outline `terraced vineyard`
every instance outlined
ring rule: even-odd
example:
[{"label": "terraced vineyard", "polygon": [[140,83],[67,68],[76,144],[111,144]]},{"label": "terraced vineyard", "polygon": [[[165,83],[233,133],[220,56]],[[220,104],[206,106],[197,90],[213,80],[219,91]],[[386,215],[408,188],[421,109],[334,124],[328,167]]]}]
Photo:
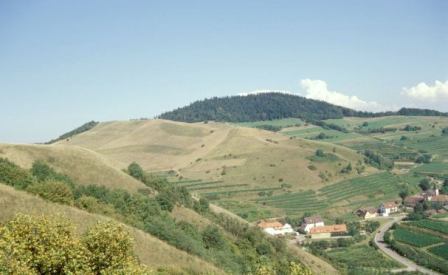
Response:
[{"label": "terraced vineyard", "polygon": [[434,163],[424,164],[414,169],[411,171],[424,175],[433,175],[444,176],[448,176],[448,162],[432,162]]},{"label": "terraced vineyard", "polygon": [[346,213],[361,206],[377,206],[381,201],[394,199],[398,196],[399,184],[398,178],[387,172],[384,172],[368,176],[347,180],[324,187],[315,192],[311,191],[298,192],[278,195],[266,198],[256,200],[257,203],[273,207],[282,209],[288,214],[295,214],[307,212],[315,212],[322,211],[342,206],[346,208]]},{"label": "terraced vineyard", "polygon": [[419,264],[440,272],[443,274],[448,274],[448,242],[448,222],[430,220],[430,219],[409,222],[405,222],[397,226],[392,232],[391,236],[393,241],[389,242],[392,248],[402,255]]},{"label": "terraced vineyard", "polygon": [[420,221],[411,222],[410,224],[413,226],[427,229],[435,231],[446,234],[448,234],[448,222],[443,221],[425,220],[418,220]]},{"label": "terraced vineyard", "polygon": [[445,259],[446,260],[448,261],[448,243],[445,243],[445,244],[433,247],[427,250],[433,254]]},{"label": "terraced vineyard", "polygon": [[417,247],[423,247],[443,242],[443,239],[440,238],[435,236],[430,235],[426,233],[416,232],[414,232],[408,229],[400,227],[398,227],[398,228],[394,230],[394,234],[393,235],[395,240],[411,245]]},{"label": "terraced vineyard", "polygon": [[313,126],[315,127],[310,127],[298,129],[290,129],[292,130],[285,129],[282,133],[288,136],[292,137],[296,137],[308,139],[313,139],[321,133],[324,133],[328,138],[321,140],[328,142],[337,142],[362,137],[361,135],[353,132],[347,133],[342,132],[334,130],[324,129],[318,126]]},{"label": "terraced vineyard", "polygon": [[419,150],[420,150],[436,154],[440,156],[441,158],[445,158],[448,157],[448,137],[446,136],[429,136],[424,138],[418,139],[412,139],[404,143],[408,147],[410,147]]},{"label": "terraced vineyard", "polygon": [[349,143],[343,144],[352,149],[359,151],[369,150],[380,153],[382,155],[390,159],[406,159],[411,158],[419,153],[416,150],[404,147],[400,144],[396,144],[389,142],[378,140],[373,139],[366,141],[356,141]]}]

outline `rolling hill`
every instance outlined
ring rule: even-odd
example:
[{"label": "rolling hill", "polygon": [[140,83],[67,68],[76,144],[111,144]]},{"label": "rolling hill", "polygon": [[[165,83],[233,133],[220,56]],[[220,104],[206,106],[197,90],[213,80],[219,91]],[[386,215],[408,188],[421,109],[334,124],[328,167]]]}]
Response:
[{"label": "rolling hill", "polygon": [[[328,176],[327,181],[332,181],[354,176],[354,174],[341,174],[337,172],[350,161],[354,164],[362,158],[355,152],[346,148],[317,141],[298,139],[291,139],[284,135],[262,130],[219,123],[196,123],[192,124],[160,120],[144,120],[142,121],[121,121],[101,123],[93,129],[75,136],[68,140],[58,141],[58,145],[74,145],[87,148],[107,157],[120,164],[120,168],[124,168],[134,161],[138,162],[145,170],[153,172],[170,172],[178,180],[183,178],[194,179],[199,179],[210,182],[222,182],[221,188],[230,188],[232,184],[243,184],[247,188],[273,188],[278,187],[283,183],[289,184],[292,190],[307,189],[315,189],[327,183],[318,172],[325,172]],[[321,149],[327,152],[333,152],[334,159],[313,161],[313,157],[317,149]],[[308,167],[311,163],[315,166],[315,170]]]},{"label": "rolling hill", "polygon": [[82,147],[72,146],[50,145],[22,145],[0,144],[0,157],[9,159],[20,166],[27,169],[31,168],[33,162],[37,160],[43,160],[59,172],[67,175],[80,184],[88,185],[93,183],[106,186],[110,188],[120,188],[125,189],[131,192],[136,192],[140,189],[148,189],[145,185],[131,177],[127,174],[120,170],[119,164],[95,152]]},{"label": "rolling hill", "polygon": [[[176,248],[147,233],[129,226],[125,226],[132,236],[134,240],[134,251],[142,263],[155,269],[164,269],[176,273],[182,273],[186,272],[198,274],[224,274],[224,272],[211,264]],[[13,218],[16,213],[26,213],[30,215],[60,215],[68,219],[75,225],[80,235],[89,227],[100,221],[111,220],[103,216],[93,214],[68,206],[48,202],[40,198],[22,191],[18,191],[10,187],[0,183],[0,214],[0,224]]]},{"label": "rolling hill", "polygon": [[307,120],[317,120],[341,118],[349,116],[364,117],[374,117],[394,115],[417,116],[448,116],[448,113],[425,109],[407,108],[403,108],[395,112],[387,112],[375,113],[358,111],[344,107],[338,106],[322,101],[310,99],[296,95],[274,92],[268,93],[250,94],[245,96],[215,97],[194,102],[187,106],[183,107],[161,114],[158,118],[186,122],[216,121],[225,122],[243,122],[258,121],[291,118],[299,118]]},{"label": "rolling hill", "polygon": [[[256,204],[256,200],[265,195],[279,195],[284,193],[317,190],[332,183],[375,172],[375,168],[363,166],[362,173],[354,169],[362,166],[363,157],[355,151],[345,147],[320,141],[289,137],[284,134],[230,124],[210,122],[206,123],[186,123],[163,120],[139,120],[137,121],[117,121],[100,123],[90,130],[56,143],[57,146],[73,146],[83,147],[109,158],[118,164],[117,168],[124,168],[134,161],[140,164],[146,171],[160,173],[166,176],[172,181],[201,196],[214,200],[220,205],[252,220],[264,217],[284,215],[284,210],[266,205],[261,206]],[[341,170],[351,163],[353,170],[342,174]],[[317,149],[324,151],[324,157],[315,157]],[[246,212],[255,211],[255,214],[240,213],[241,208]],[[242,200],[245,205],[239,205]]]}]

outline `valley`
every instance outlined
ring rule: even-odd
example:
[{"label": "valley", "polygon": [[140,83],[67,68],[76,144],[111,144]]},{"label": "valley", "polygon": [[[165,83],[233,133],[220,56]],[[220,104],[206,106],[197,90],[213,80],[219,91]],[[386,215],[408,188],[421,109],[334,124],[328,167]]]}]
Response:
[{"label": "valley", "polygon": [[[69,218],[80,235],[97,220],[116,220],[128,230],[135,241],[133,249],[140,262],[163,274],[246,273],[245,269],[258,270],[274,267],[284,269],[300,268],[302,273],[331,274],[357,272],[387,272],[403,268],[400,264],[375,249],[372,243],[375,227],[388,221],[382,217],[367,221],[358,215],[360,209],[377,208],[385,202],[401,203],[403,199],[418,195],[422,188],[439,188],[443,194],[447,192],[444,181],[448,170],[448,118],[443,116],[376,116],[366,117],[346,117],[322,119],[289,118],[244,122],[184,122],[159,119],[144,119],[124,121],[90,122],[47,144],[20,145],[0,144],[0,180],[9,186],[1,185],[0,202],[4,210],[0,218],[3,223],[24,212],[33,215],[57,214]],[[348,235],[340,239],[313,240],[303,234],[300,241],[293,236],[271,238],[256,228],[260,221],[267,220],[290,223],[295,231],[306,217],[318,217],[327,224],[342,223],[348,226]],[[435,268],[444,268],[445,247],[441,238],[428,236],[420,238],[436,263]],[[419,254],[420,243],[406,243],[413,233],[405,232],[401,226],[392,233],[398,241],[397,251],[416,245]],[[438,208],[434,214],[416,213],[424,218],[445,214]],[[261,264],[256,260],[261,255],[269,255],[269,263]],[[295,260],[290,266],[282,264],[284,259]],[[223,261],[223,256],[233,258],[232,262]],[[377,260],[365,259],[369,254]]]}]

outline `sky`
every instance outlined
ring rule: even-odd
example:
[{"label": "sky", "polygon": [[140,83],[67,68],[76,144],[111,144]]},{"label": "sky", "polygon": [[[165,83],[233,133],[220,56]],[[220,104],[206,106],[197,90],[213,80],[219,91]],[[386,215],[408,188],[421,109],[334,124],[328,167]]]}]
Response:
[{"label": "sky", "polygon": [[44,142],[91,120],[104,121],[146,117],[151,118],[159,114],[204,98],[262,92],[269,90],[283,91],[361,110],[377,111],[405,106],[448,110],[448,1],[381,0],[377,1],[267,1],[259,0],[231,1],[113,1],[60,1],[50,0],[32,1],[0,0],[0,142],[15,143]]}]

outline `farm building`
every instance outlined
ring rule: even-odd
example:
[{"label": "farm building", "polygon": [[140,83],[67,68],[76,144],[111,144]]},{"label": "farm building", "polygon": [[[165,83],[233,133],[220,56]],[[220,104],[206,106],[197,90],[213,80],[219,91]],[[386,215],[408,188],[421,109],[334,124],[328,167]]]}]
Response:
[{"label": "farm building", "polygon": [[360,217],[361,217],[364,219],[369,219],[374,218],[378,216],[378,212],[376,208],[370,207],[368,208],[362,208],[358,209],[355,213]]},{"label": "farm building", "polygon": [[294,233],[294,231],[290,224],[283,224],[277,221],[262,221],[258,223],[258,227],[268,234],[273,236],[289,234]]},{"label": "farm building", "polygon": [[317,227],[321,227],[325,225],[324,222],[320,216],[312,216],[310,217],[305,217],[303,222],[300,228],[300,230],[304,232],[309,233],[311,229]]},{"label": "farm building", "polygon": [[310,235],[312,239],[316,239],[329,238],[336,235],[342,235],[347,234],[347,226],[344,224],[337,224],[333,225],[316,227],[315,227],[310,230]]},{"label": "farm building", "polygon": [[432,198],[436,196],[439,196],[439,190],[437,189],[431,190],[433,189],[429,190],[428,190],[422,193],[422,195],[426,201],[432,201]]},{"label": "farm building", "polygon": [[393,213],[395,213],[399,211],[399,204],[395,202],[385,202],[387,203],[382,203],[379,208],[379,212],[381,216],[385,216],[386,217]]},{"label": "farm building", "polygon": [[437,195],[432,197],[431,202],[436,202],[440,203],[444,205],[448,205],[448,195],[447,195],[441,194],[443,195]]},{"label": "farm building", "polygon": [[404,199],[404,202],[405,206],[410,207],[414,207],[420,202],[424,201],[426,199],[423,196],[419,195],[412,195],[414,196],[409,196]]}]

